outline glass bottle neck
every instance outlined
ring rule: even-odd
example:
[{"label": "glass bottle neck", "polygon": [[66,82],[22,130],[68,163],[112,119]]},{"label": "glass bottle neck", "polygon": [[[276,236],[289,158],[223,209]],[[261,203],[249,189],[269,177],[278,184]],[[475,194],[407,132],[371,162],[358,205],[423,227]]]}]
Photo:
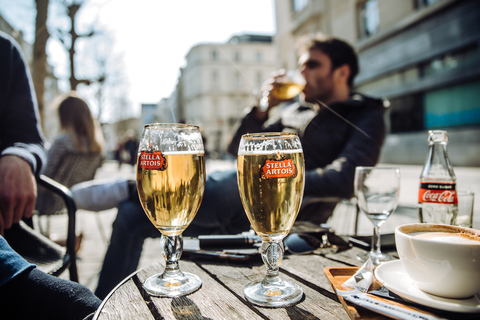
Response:
[{"label": "glass bottle neck", "polygon": [[422,171],[421,177],[422,181],[456,181],[455,173],[449,159],[447,151],[447,141],[434,142],[430,141],[429,146],[428,157],[424,167]]}]

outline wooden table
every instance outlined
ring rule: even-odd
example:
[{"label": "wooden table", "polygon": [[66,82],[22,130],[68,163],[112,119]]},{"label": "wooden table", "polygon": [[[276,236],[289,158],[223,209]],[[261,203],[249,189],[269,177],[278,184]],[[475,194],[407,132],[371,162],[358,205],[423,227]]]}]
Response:
[{"label": "wooden table", "polygon": [[356,247],[340,252],[319,251],[320,254],[296,255],[286,254],[281,264],[281,277],[295,282],[301,286],[304,291],[304,297],[298,304],[284,308],[265,308],[255,306],[246,301],[243,295],[243,289],[245,285],[254,280],[260,280],[266,275],[266,270],[259,256],[247,262],[218,261],[199,259],[192,261],[182,258],[180,265],[181,270],[198,275],[202,281],[202,287],[197,291],[186,296],[174,298],[153,297],[144,291],[142,284],[149,276],[163,271],[164,261],[159,261],[133,274],[116,287],[105,300],[95,315],[94,319],[244,319],[350,319],[344,308],[338,299],[330,283],[324,274],[324,268],[329,267],[359,266],[363,264],[355,258],[357,254],[365,251]]}]

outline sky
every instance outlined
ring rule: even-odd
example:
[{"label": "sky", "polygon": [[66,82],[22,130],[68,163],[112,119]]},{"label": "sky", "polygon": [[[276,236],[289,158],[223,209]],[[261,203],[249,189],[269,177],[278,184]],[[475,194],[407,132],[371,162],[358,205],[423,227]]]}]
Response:
[{"label": "sky", "polygon": [[[232,35],[247,32],[266,34],[275,34],[273,0],[123,0],[88,0],[78,15],[79,21],[77,28],[79,32],[88,31],[92,24],[98,29],[107,31],[112,41],[109,47],[111,54],[123,69],[122,73],[128,82],[130,100],[137,109],[141,103],[155,103],[169,96],[174,90],[180,69],[185,63],[184,57],[195,44],[206,42],[226,42]],[[23,30],[29,42],[33,40],[35,9],[34,0],[0,0],[0,12],[14,27]],[[66,57],[59,44],[52,41],[48,46],[49,62],[56,67],[55,74],[59,76],[68,76]],[[53,19],[58,14],[53,9],[49,13],[49,19]],[[57,3],[61,0],[50,0],[51,5]]]}]

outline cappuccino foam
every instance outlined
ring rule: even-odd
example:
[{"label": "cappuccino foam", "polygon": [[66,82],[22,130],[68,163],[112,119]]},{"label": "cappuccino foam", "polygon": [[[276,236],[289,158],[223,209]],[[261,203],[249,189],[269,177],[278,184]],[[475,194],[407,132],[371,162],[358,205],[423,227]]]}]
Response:
[{"label": "cappuccino foam", "polygon": [[438,232],[418,232],[410,235],[423,239],[427,239],[435,241],[447,243],[476,245],[480,245],[480,237],[472,234],[464,233],[439,232]]}]

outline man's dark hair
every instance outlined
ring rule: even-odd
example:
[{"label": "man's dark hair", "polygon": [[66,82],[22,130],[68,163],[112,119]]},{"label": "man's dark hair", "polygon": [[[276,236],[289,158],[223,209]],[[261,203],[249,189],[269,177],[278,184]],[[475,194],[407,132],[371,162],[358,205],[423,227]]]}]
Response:
[{"label": "man's dark hair", "polygon": [[310,38],[306,46],[304,47],[307,51],[312,50],[320,50],[330,58],[332,63],[332,71],[341,66],[347,64],[350,68],[350,75],[347,82],[350,88],[352,88],[354,80],[359,71],[358,58],[354,48],[349,44],[341,39],[330,37],[325,37],[321,38],[318,37],[314,38]]}]

